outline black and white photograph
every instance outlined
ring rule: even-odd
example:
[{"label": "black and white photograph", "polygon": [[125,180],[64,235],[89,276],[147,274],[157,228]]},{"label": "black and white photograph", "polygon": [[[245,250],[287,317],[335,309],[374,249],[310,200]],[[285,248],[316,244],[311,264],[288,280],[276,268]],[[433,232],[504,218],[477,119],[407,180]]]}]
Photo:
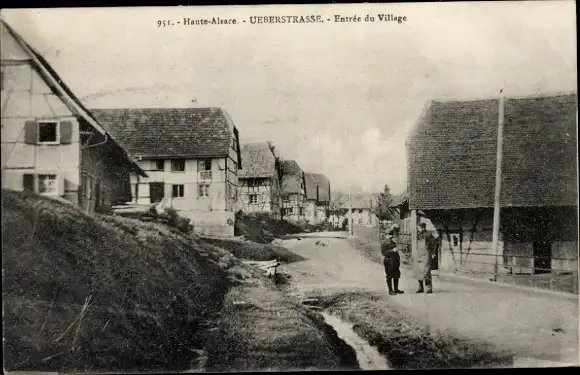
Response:
[{"label": "black and white photograph", "polygon": [[391,370],[566,368],[580,366],[577,43],[576,1],[400,2],[336,4],[216,5],[137,7],[5,8],[0,12],[1,93],[3,370],[15,375]]}]

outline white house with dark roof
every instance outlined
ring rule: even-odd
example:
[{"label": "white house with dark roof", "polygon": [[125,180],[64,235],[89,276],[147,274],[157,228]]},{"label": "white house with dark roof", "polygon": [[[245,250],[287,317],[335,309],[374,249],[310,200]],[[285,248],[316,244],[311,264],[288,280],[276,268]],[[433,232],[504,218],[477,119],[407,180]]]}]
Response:
[{"label": "white house with dark roof", "polygon": [[331,192],[330,181],[324,174],[314,173],[305,173],[306,196],[305,209],[305,218],[310,224],[315,225],[323,223],[326,221],[329,214],[329,206],[331,198]]},{"label": "white house with dark roof", "polygon": [[238,208],[246,213],[263,212],[271,213],[275,217],[279,218],[281,215],[282,197],[281,192],[281,183],[282,173],[280,161],[273,149],[267,141],[260,143],[252,143],[244,144],[241,149],[241,156],[244,164],[244,168],[239,170],[239,191]]},{"label": "white house with dark roof", "polygon": [[305,220],[304,213],[306,193],[305,174],[296,161],[292,160],[285,160],[281,162],[282,172],[282,218],[296,222],[302,222]]},{"label": "white house with dark roof", "polygon": [[238,187],[238,170],[242,163],[239,145],[239,135],[237,129],[226,112],[219,108],[152,108],[138,109],[93,109],[96,116],[138,160],[140,167],[147,171],[149,178],[141,178],[135,174],[131,181],[133,202],[137,204],[149,204],[163,201],[176,210],[183,216],[190,218],[196,232],[208,235],[233,236]]},{"label": "white house with dark roof", "polygon": [[117,141],[78,99],[43,57],[39,54],[14,30],[0,19],[1,55],[1,113],[2,188],[19,191],[29,191],[75,204],[88,212],[110,210],[112,205],[131,200],[130,175],[147,176]]}]

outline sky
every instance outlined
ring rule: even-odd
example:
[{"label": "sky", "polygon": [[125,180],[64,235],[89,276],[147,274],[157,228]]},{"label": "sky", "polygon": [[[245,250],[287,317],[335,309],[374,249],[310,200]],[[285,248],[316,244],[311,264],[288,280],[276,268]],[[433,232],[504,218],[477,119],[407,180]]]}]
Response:
[{"label": "sky", "polygon": [[[272,141],[283,158],[296,160],[305,172],[325,173],[335,190],[381,191],[386,183],[394,194],[404,191],[406,180],[406,139],[428,101],[440,99],[471,99],[497,97],[502,87],[506,95],[516,96],[577,90],[576,24],[575,3],[571,1],[510,2],[242,6],[147,8],[91,8],[2,10],[2,17],[45,57],[66,83],[89,108],[148,107],[221,107],[227,111],[239,130],[241,143]],[[379,13],[408,17],[405,23],[389,23],[253,24],[158,27],[157,21],[207,17],[246,19],[250,16],[267,15],[274,16],[320,14],[325,20],[335,15],[363,17]]]}]

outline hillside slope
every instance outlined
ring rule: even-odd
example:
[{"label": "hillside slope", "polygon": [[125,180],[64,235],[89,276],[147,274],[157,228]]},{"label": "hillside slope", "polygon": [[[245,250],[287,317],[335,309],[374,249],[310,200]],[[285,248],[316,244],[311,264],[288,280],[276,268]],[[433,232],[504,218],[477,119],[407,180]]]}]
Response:
[{"label": "hillside slope", "polygon": [[219,311],[229,286],[227,275],[218,263],[222,255],[213,246],[211,251],[195,243],[189,236],[177,233],[162,225],[109,216],[87,215],[74,206],[30,194],[2,191],[3,284],[5,352],[5,369],[131,369],[180,368],[186,366],[193,355],[192,349],[200,347],[203,337],[199,337],[200,326]]},{"label": "hillside slope", "polygon": [[246,254],[232,243],[228,251],[220,247],[221,243],[209,243],[161,224],[120,217],[84,213],[74,206],[31,194],[2,191],[4,367],[6,371],[90,371],[124,372],[131,371],[179,371],[197,369],[215,371],[317,369],[343,368],[346,357],[348,367],[356,367],[356,359],[332,332],[295,301],[288,300],[275,284],[256,269],[246,266],[232,254]]}]

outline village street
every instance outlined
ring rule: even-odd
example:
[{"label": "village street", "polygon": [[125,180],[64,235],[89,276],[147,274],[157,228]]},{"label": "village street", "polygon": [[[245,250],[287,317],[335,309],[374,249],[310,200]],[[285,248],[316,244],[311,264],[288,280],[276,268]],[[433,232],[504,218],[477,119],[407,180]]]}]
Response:
[{"label": "village street", "polygon": [[366,258],[345,239],[336,237],[334,232],[335,238],[306,238],[285,240],[283,246],[307,259],[283,266],[281,272],[291,275],[291,292],[299,296],[308,297],[326,296],[347,291],[357,291],[382,296],[385,306],[389,305],[414,318],[430,328],[450,332],[457,337],[484,341],[509,352],[514,356],[514,366],[564,365],[578,362],[578,300],[574,299],[487,284],[438,277],[434,279],[434,294],[416,294],[417,283],[408,277],[409,271],[402,270],[401,288],[406,293],[390,297],[387,292],[382,265]]}]

